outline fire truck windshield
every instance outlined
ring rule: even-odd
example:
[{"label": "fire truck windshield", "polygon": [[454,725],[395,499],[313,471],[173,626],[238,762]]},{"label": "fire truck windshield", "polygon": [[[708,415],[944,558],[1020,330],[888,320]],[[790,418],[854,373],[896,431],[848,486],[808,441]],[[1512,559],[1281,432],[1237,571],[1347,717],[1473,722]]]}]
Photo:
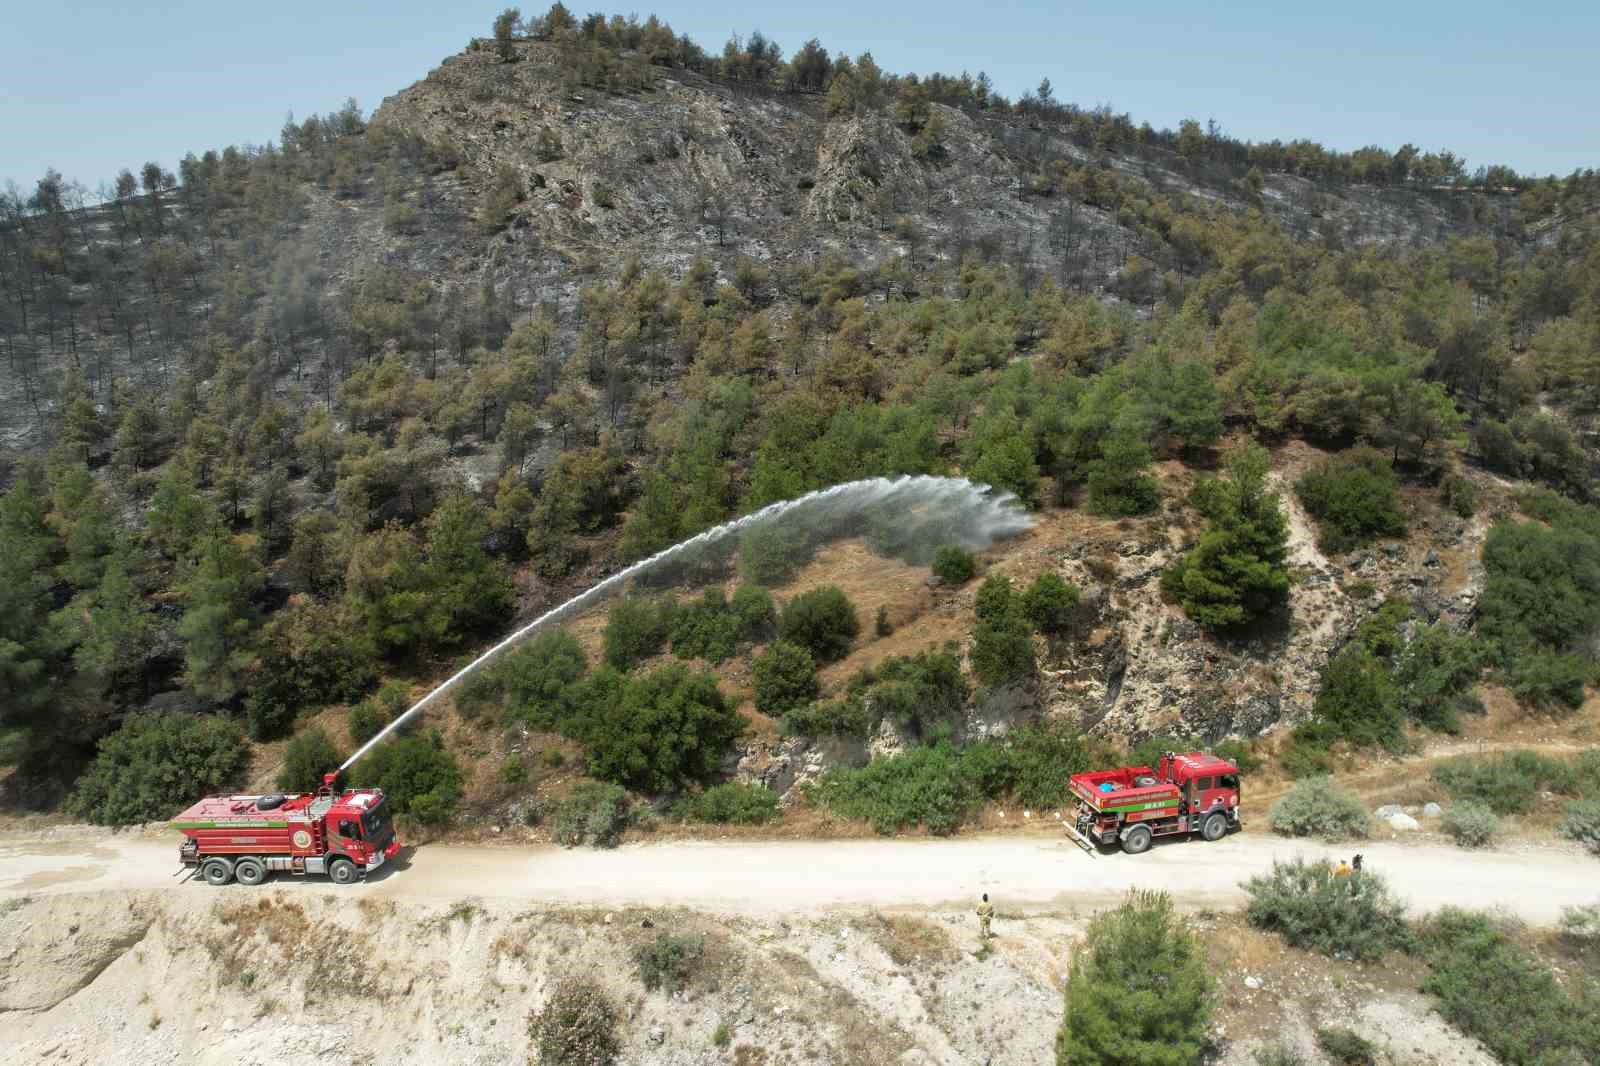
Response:
[{"label": "fire truck windshield", "polygon": [[368,841],[379,841],[388,833],[388,812],[384,803],[380,802],[377,806],[365,813],[361,818],[365,837]]}]

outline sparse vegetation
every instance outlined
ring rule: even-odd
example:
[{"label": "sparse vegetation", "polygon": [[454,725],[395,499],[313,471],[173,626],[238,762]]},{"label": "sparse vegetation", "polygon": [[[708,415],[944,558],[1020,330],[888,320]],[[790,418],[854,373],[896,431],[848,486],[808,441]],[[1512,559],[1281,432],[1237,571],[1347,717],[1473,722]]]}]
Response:
[{"label": "sparse vegetation", "polygon": [[1089,924],[1084,946],[1074,954],[1065,992],[1066,1016],[1056,1041],[1057,1066],[1159,1066],[1198,1062],[1209,1041],[1208,1024],[1216,1003],[1215,984],[1200,944],[1177,913],[1168,895],[1134,890],[1119,908],[1097,915]]},{"label": "sparse vegetation", "polygon": [[297,735],[285,747],[282,766],[276,778],[276,787],[286,792],[312,792],[321,785],[324,774],[338,770],[346,755],[336,748],[325,730],[319,727],[314,727]]},{"label": "sparse vegetation", "polygon": [[824,586],[791,599],[783,608],[779,631],[780,639],[806,648],[818,663],[832,662],[844,657],[861,628],[855,608],[843,591],[835,586]]},{"label": "sparse vegetation", "polygon": [[1252,926],[1281,935],[1288,944],[1331,956],[1370,960],[1411,944],[1403,903],[1392,892],[1382,875],[1368,869],[1351,879],[1335,877],[1331,862],[1296,859],[1286,862],[1274,862],[1271,872],[1245,881],[1242,886],[1249,898],[1245,916]]},{"label": "sparse vegetation", "polygon": [[804,648],[780,639],[752,661],[756,708],[765,714],[780,717],[815,700],[820,689],[813,656]]},{"label": "sparse vegetation", "polygon": [[604,848],[616,847],[629,822],[629,807],[626,794],[620,786],[593,782],[584,782],[576,786],[568,796],[557,804],[550,820],[552,837],[559,844],[570,847],[584,844]]},{"label": "sparse vegetation", "polygon": [[1376,1045],[1348,1028],[1340,1027],[1319,1027],[1316,1031],[1317,1044],[1337,1066],[1377,1066],[1379,1060],[1378,1049]]},{"label": "sparse vegetation", "polygon": [[1594,854],[1600,855],[1600,799],[1583,799],[1567,802],[1558,829],[1560,835],[1581,844]]},{"label": "sparse vegetation", "polygon": [[685,988],[703,954],[704,938],[695,934],[674,934],[662,932],[653,939],[635,948],[633,954],[640,980],[648,991],[662,990],[670,994],[678,993]]},{"label": "sparse vegetation", "polygon": [[587,979],[570,977],[558,982],[544,1007],[529,1017],[529,1032],[539,1052],[539,1061],[554,1066],[607,1066],[615,1060],[621,1046],[618,1030],[620,1018],[618,1009],[600,985]]}]

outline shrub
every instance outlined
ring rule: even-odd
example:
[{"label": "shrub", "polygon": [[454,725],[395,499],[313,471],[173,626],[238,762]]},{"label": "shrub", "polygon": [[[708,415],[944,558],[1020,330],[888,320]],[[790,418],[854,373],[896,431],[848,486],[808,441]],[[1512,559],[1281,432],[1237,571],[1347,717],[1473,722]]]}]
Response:
[{"label": "shrub", "polygon": [[1146,514],[1155,510],[1160,498],[1159,484],[1145,471],[1153,459],[1153,452],[1142,438],[1128,432],[1117,432],[1102,440],[1100,457],[1089,462],[1086,480],[1089,510],[1097,514],[1115,517]]},{"label": "shrub", "polygon": [[703,953],[703,937],[696,935],[676,935],[663,932],[658,934],[654,940],[637,946],[632,953],[640,979],[648,991],[664,990],[670,994],[676,994],[684,989]]},{"label": "shrub", "polygon": [[258,668],[244,706],[253,737],[270,740],[286,733],[300,709],[356,699],[369,690],[374,681],[374,650],[361,631],[341,609],[296,597],[262,628],[259,645]]},{"label": "shrub", "polygon": [[1330,840],[1366,837],[1368,829],[1368,813],[1358,797],[1324,776],[1298,781],[1285,796],[1274,805],[1269,815],[1269,824],[1276,833],[1292,836],[1316,836]]},{"label": "shrub", "polygon": [[730,601],[729,607],[736,620],[738,636],[742,640],[763,640],[775,630],[776,608],[771,593],[761,586],[747,583],[739,586]]},{"label": "shrub", "polygon": [[1243,773],[1251,773],[1263,766],[1263,759],[1255,753],[1254,746],[1245,741],[1229,739],[1219,742],[1211,748],[1216,755],[1234,764]]},{"label": "shrub", "polygon": [[358,746],[373,738],[392,720],[374,700],[364,700],[351,709],[347,718],[347,729],[352,743]]},{"label": "shrub", "polygon": [[1008,793],[1021,805],[1038,809],[1059,806],[1069,798],[1068,781],[1071,775],[1105,765],[1110,756],[1104,745],[1087,737],[1079,730],[1063,722],[1043,721],[1013,730],[1003,741],[969,746],[963,753],[972,766],[981,761],[985,748],[994,748],[1001,756],[1000,769],[1004,776],[998,780],[980,781],[978,786],[989,799]]},{"label": "shrub", "polygon": [[621,1045],[617,1032],[619,1012],[600,985],[584,978],[567,978],[558,983],[545,1007],[530,1017],[529,1032],[539,1050],[539,1062],[557,1066],[607,1066],[615,1060]]},{"label": "shrub", "polygon": [[1134,890],[1122,905],[1091,920],[1083,947],[1074,955],[1065,991],[1065,1017],[1056,1041],[1056,1062],[1062,1066],[1159,1066],[1199,1062],[1209,1042],[1208,1024],[1216,1003],[1215,985],[1201,945],[1176,912],[1169,895]]},{"label": "shrub", "polygon": [[1261,1046],[1254,1054],[1256,1066],[1305,1066],[1305,1058],[1296,1048],[1280,1041],[1272,1041]]},{"label": "shrub", "polygon": [[576,846],[586,843],[596,847],[607,848],[615,847],[627,825],[629,816],[627,795],[620,786],[594,782],[583,782],[576,786],[566,798],[557,803],[551,818],[552,839],[562,846]]},{"label": "shrub", "polygon": [[824,586],[793,598],[785,605],[779,628],[779,638],[806,648],[819,663],[836,661],[848,654],[852,642],[859,632],[860,624],[855,608],[843,591],[835,586]]},{"label": "shrub", "polygon": [[571,712],[574,685],[587,671],[587,660],[577,639],[563,628],[541,632],[526,644],[510,652],[496,669],[507,696],[507,717],[536,727],[548,729],[556,726]]},{"label": "shrub", "polygon": [[736,653],[739,637],[738,619],[730,609],[721,588],[710,588],[704,591],[699,601],[678,607],[674,615],[671,631],[672,652],[676,657],[684,659],[702,658],[713,663],[721,663]]},{"label": "shrub", "polygon": [[397,813],[410,815],[421,821],[436,823],[448,821],[462,794],[463,776],[455,757],[442,748],[442,740],[436,731],[429,737],[404,736],[386,741],[375,748],[355,766],[352,777],[381,788]]},{"label": "shrub", "polygon": [[1397,480],[1388,457],[1372,448],[1358,447],[1327,458],[1304,474],[1296,483],[1296,493],[1308,512],[1319,521],[1321,547],[1330,552],[1342,552],[1382,536],[1404,534],[1406,526],[1397,491]]},{"label": "shrub", "polygon": [[783,716],[781,725],[783,734],[791,736],[847,736],[861,738],[867,737],[877,719],[869,719],[866,708],[859,697],[818,702],[792,710]]},{"label": "shrub", "polygon": [[515,752],[507,755],[501,764],[498,775],[502,783],[508,786],[516,786],[526,782],[528,775],[526,766],[521,756]]},{"label": "shrub", "polygon": [[709,823],[747,825],[768,823],[778,815],[778,795],[765,785],[751,785],[728,781],[686,798],[680,805],[682,816],[690,820]]},{"label": "shrub", "polygon": [[1376,1066],[1378,1057],[1376,1045],[1347,1028],[1331,1027],[1319,1027],[1316,1032],[1317,1044],[1338,1066]]},{"label": "shrub", "polygon": [[994,686],[1012,684],[1032,677],[1036,667],[1036,652],[1033,641],[1033,630],[1007,577],[993,576],[984,582],[975,598],[976,621],[970,658],[974,673],[985,685]]},{"label": "shrub", "polygon": [[1456,800],[1476,800],[1500,815],[1520,813],[1530,809],[1541,788],[1547,787],[1560,791],[1570,786],[1573,775],[1569,765],[1534,752],[1518,751],[1488,756],[1461,756],[1438,763],[1432,771],[1432,778]]},{"label": "shrub", "polygon": [[1511,670],[1511,690],[1520,701],[1536,707],[1570,711],[1582,706],[1589,666],[1581,656],[1570,654],[1529,653],[1517,658]]},{"label": "shrub", "polygon": [[1490,807],[1476,800],[1465,800],[1453,804],[1445,812],[1441,821],[1441,827],[1458,845],[1470,848],[1482,847],[1490,843],[1498,826],[1498,818]]},{"label": "shrub", "polygon": [[1324,747],[1337,740],[1346,740],[1357,746],[1380,745],[1395,750],[1402,741],[1403,717],[1388,665],[1357,642],[1352,642],[1335,655],[1324,671],[1314,707],[1314,718],[1293,730],[1296,740]]},{"label": "shrub", "polygon": [[894,628],[889,618],[887,606],[881,604],[875,617],[874,632],[880,638],[893,634]]},{"label": "shrub", "polygon": [[1021,609],[1035,629],[1047,633],[1057,633],[1065,628],[1080,600],[1080,590],[1054,573],[1047,572],[1039,575],[1022,595]]},{"label": "shrub", "polygon": [[1580,843],[1595,855],[1600,855],[1600,799],[1584,799],[1568,802],[1557,830],[1562,836]]},{"label": "shrub", "polygon": [[946,545],[938,549],[934,556],[931,566],[932,573],[944,584],[955,586],[963,585],[973,577],[976,571],[976,563],[973,555],[970,551],[955,545]]},{"label": "shrub", "polygon": [[1309,862],[1299,858],[1286,862],[1275,862],[1270,872],[1246,880],[1242,885],[1249,899],[1246,911],[1247,921],[1256,928],[1280,934],[1289,945],[1329,955],[1371,960],[1409,943],[1404,904],[1393,894],[1383,877],[1369,870],[1359,874],[1354,882],[1334,877],[1332,865],[1324,860]]},{"label": "shrub", "polygon": [[762,586],[775,587],[786,583],[793,575],[795,569],[810,557],[805,548],[804,534],[799,530],[781,523],[771,523],[748,531],[741,537],[739,551],[740,573],[746,580]]},{"label": "shrub", "polygon": [[1589,904],[1563,908],[1560,920],[1560,927],[1564,935],[1581,940],[1589,940],[1600,939],[1600,904]]},{"label": "shrub", "polygon": [[70,812],[95,824],[118,825],[168,818],[201,795],[235,788],[249,760],[242,731],[236,722],[216,717],[181,714],[129,715],[120,729],[100,741],[98,754],[78,782],[68,805]]},{"label": "shrub", "polygon": [[1470,518],[1476,513],[1479,501],[1479,493],[1476,485],[1468,478],[1458,471],[1452,471],[1445,475],[1440,484],[1441,499],[1461,518]]},{"label": "shrub", "polygon": [[713,675],[691,671],[681,664],[669,664],[641,677],[625,679],[616,691],[601,677],[565,731],[584,743],[588,750],[588,771],[595,777],[652,791],[670,790],[689,780],[702,780],[714,774],[744,728],[744,718],[726,702]]},{"label": "shrub", "polygon": [[603,638],[605,662],[624,672],[638,663],[659,653],[664,647],[671,632],[675,606],[668,598],[657,599],[635,596],[626,596],[613,605],[609,612]]},{"label": "shrub", "polygon": [[887,758],[878,759],[859,769],[836,767],[826,772],[813,787],[813,794],[820,804],[839,816],[868,821],[877,832],[885,835],[920,823],[937,836],[953,833],[980,799],[972,781],[961,770],[959,753],[946,742],[932,746],[915,748]]},{"label": "shrub", "polygon": [[956,645],[950,644],[940,651],[929,649],[912,656],[888,656],[874,667],[857,673],[848,684],[850,694],[861,699],[870,715],[869,728],[886,717],[916,738],[925,737],[934,727],[957,718],[970,691],[962,674]]},{"label": "shrub", "polygon": [[774,643],[752,662],[756,708],[766,715],[779,716],[810,703],[818,696],[819,686],[815,665],[811,655],[805,648],[781,640]]},{"label": "shrub", "polygon": [[1475,681],[1481,670],[1483,660],[1478,642],[1441,622],[1417,628],[1411,639],[1399,647],[1393,656],[1392,677],[1398,706],[1406,717],[1431,728],[1453,733],[1460,731],[1457,698]]},{"label": "shrub", "polygon": [[1423,923],[1420,930],[1421,950],[1431,969],[1421,989],[1437,998],[1439,1013],[1454,1026],[1483,1043],[1497,1059],[1512,1066],[1589,1062],[1594,1048],[1600,1046],[1600,1015],[1565,987],[1538,958],[1497,927],[1492,917],[1447,907]]},{"label": "shrub", "polygon": [[276,788],[286,792],[311,792],[321,785],[324,774],[337,770],[345,757],[333,744],[325,730],[320,727],[313,727],[294,737],[285,748],[282,766],[276,778]]}]

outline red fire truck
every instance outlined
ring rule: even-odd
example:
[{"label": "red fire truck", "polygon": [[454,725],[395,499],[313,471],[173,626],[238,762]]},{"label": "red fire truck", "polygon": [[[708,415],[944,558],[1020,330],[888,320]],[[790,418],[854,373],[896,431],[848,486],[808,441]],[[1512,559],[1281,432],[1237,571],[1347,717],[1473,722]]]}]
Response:
[{"label": "red fire truck", "polygon": [[1234,764],[1204,751],[1181,754],[1164,753],[1154,768],[1142,766],[1076,774],[1070,778],[1070,788],[1079,801],[1078,814],[1069,831],[1082,845],[1119,846],[1128,854],[1146,852],[1156,836],[1200,836],[1209,841],[1219,840],[1232,828],[1239,827],[1240,772]]},{"label": "red fire truck", "polygon": [[349,884],[394,858],[400,848],[381,789],[334,790],[335,774],[328,774],[316,793],[221,796],[203,798],[174,818],[171,824],[185,835],[178,853],[183,866],[194,868],[210,885],[221,886],[235,879],[243,885],[259,885],[275,870],[299,875],[324,873],[336,884]]}]

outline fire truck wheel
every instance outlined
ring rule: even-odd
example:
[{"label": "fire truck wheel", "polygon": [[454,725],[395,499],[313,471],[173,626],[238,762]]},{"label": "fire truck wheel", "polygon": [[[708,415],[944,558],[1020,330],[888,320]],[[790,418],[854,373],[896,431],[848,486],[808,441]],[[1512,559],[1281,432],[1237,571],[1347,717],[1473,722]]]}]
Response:
[{"label": "fire truck wheel", "polygon": [[356,880],[357,874],[355,866],[349,859],[339,858],[333,860],[328,867],[329,878],[336,884],[345,885],[352,884]]},{"label": "fire truck wheel", "polygon": [[1214,812],[1207,816],[1202,824],[1202,835],[1206,841],[1213,842],[1219,840],[1226,834],[1227,826],[1226,814],[1220,812]]},{"label": "fire truck wheel", "polygon": [[1124,852],[1130,854],[1140,854],[1149,849],[1152,839],[1151,831],[1146,826],[1136,826],[1124,832],[1121,838],[1121,844]]},{"label": "fire truck wheel", "polygon": [[267,878],[267,871],[264,865],[259,860],[252,858],[242,858],[236,864],[234,871],[235,877],[240,884],[248,886],[260,885]]},{"label": "fire truck wheel", "polygon": [[215,858],[205,861],[200,872],[208,884],[219,887],[228,884],[233,878],[233,867],[226,859]]}]

